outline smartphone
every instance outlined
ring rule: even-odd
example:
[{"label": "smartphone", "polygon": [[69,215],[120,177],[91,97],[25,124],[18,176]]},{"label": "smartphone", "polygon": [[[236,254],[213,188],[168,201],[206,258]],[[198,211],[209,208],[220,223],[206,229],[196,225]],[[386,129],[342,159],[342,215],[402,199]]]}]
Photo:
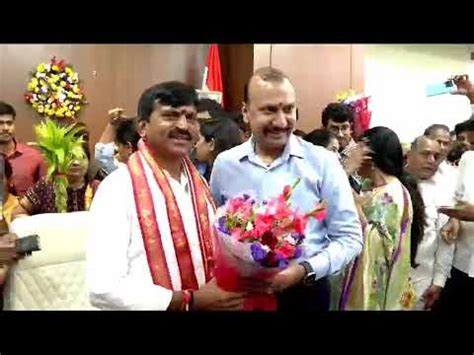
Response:
[{"label": "smartphone", "polygon": [[30,235],[25,237],[16,239],[16,249],[17,253],[27,255],[31,255],[32,252],[39,251],[41,250],[40,245],[40,239],[38,235]]},{"label": "smartphone", "polygon": [[432,84],[427,86],[426,89],[426,94],[428,97],[442,95],[446,94],[450,94],[457,90],[457,88],[453,80],[449,80],[445,82],[440,84]]}]

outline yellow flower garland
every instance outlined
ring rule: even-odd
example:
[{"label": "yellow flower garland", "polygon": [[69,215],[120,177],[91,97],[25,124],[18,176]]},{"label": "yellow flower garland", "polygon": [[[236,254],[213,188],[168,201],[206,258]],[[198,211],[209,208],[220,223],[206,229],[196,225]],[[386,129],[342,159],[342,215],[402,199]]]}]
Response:
[{"label": "yellow flower garland", "polygon": [[34,73],[27,86],[27,91],[25,94],[25,100],[41,115],[46,117],[67,118],[76,118],[81,109],[82,105],[87,103],[85,97],[80,86],[78,75],[70,66],[65,65],[63,60],[58,61],[54,57],[49,64],[41,63],[36,67],[36,72]]}]

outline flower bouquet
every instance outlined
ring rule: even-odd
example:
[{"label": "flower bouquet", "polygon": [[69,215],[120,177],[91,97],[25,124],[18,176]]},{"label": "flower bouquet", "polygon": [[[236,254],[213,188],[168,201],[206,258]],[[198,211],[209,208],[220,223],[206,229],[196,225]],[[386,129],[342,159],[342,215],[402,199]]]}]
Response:
[{"label": "flower bouquet", "polygon": [[[291,207],[290,198],[300,179],[292,186],[286,186],[281,194],[271,199],[258,202],[249,193],[229,199],[225,205],[218,210],[216,215],[217,243],[217,254],[215,274],[217,283],[223,290],[237,292],[246,291],[246,280],[269,282],[275,274],[286,268],[292,261],[298,259],[302,253],[301,247],[305,236],[305,230],[310,218],[322,220],[326,217],[326,201],[319,202],[312,211],[305,213]],[[276,310],[276,298],[270,294],[253,294],[245,300],[244,310]]]}]

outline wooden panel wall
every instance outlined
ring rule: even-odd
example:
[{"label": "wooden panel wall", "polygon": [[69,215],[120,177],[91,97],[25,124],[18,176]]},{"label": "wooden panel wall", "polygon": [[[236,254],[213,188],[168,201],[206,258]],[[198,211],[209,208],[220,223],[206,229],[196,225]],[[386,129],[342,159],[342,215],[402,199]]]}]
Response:
[{"label": "wooden panel wall", "polygon": [[297,127],[307,132],[321,126],[321,112],[327,104],[334,101],[336,95],[339,91],[351,88],[358,92],[364,91],[364,47],[360,45],[282,44],[275,44],[271,45],[263,44],[254,46],[254,68],[271,65],[284,71],[291,79],[296,89],[300,120]]},{"label": "wooden panel wall", "polygon": [[[180,80],[190,83],[197,88],[201,88],[203,71],[206,64],[208,45],[204,44],[124,45],[48,45],[35,44],[31,45],[0,45],[0,100],[4,100],[14,105],[18,113],[17,122],[17,136],[22,141],[34,140],[33,125],[38,121],[38,117],[22,98],[29,78],[28,73],[40,62],[47,61],[54,55],[74,65],[83,83],[89,103],[80,118],[87,123],[91,131],[91,139],[93,143],[98,139],[106,122],[106,111],[112,107],[123,106],[128,114],[135,114],[138,98],[145,88],[163,80]],[[352,45],[228,44],[220,46],[221,60],[227,109],[234,111],[240,110],[243,97],[243,87],[254,70],[259,67],[271,64],[285,71],[293,81],[297,90],[300,119],[299,128],[308,131],[320,126],[320,114],[325,105],[333,100],[337,92],[351,87],[357,91],[364,90],[364,45]]]},{"label": "wooden panel wall", "polygon": [[254,44],[227,44],[220,46],[220,54],[224,88],[224,97],[226,109],[230,111],[240,111],[242,107],[243,95],[244,87],[253,72],[254,64]]},{"label": "wooden panel wall", "polygon": [[200,87],[207,54],[207,45],[202,44],[190,45],[183,44],[171,45],[50,45],[35,44],[33,45],[0,45],[0,99],[11,103],[17,111],[17,137],[24,142],[34,140],[33,125],[38,122],[39,116],[24,102],[23,97],[29,77],[28,73],[41,62],[48,61],[53,55],[74,65],[82,81],[89,104],[84,109],[80,117],[89,126],[93,143],[98,139],[106,123],[108,108],[122,106],[128,114],[135,114],[139,95],[148,87],[163,80],[179,80]]}]

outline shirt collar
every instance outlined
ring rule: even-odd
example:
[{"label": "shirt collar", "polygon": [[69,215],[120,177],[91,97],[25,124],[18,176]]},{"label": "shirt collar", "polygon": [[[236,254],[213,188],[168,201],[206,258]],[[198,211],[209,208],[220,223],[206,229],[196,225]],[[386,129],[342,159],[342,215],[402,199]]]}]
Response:
[{"label": "shirt collar", "polygon": [[24,152],[25,146],[23,144],[19,143],[16,143],[15,141],[15,151],[21,154],[25,153]]},{"label": "shirt collar", "polygon": [[10,156],[11,157],[23,154],[25,149],[25,146],[22,144],[17,142],[15,138],[13,138],[13,141],[15,145],[14,150]]},{"label": "shirt collar", "polygon": [[[300,158],[304,157],[303,148],[299,138],[292,134],[291,134],[289,138],[288,142],[280,158],[288,158],[291,156],[295,156]],[[238,153],[238,159],[241,160],[247,157],[256,157],[255,148],[255,141],[252,135],[249,140],[248,140],[239,147],[240,151]]]}]

